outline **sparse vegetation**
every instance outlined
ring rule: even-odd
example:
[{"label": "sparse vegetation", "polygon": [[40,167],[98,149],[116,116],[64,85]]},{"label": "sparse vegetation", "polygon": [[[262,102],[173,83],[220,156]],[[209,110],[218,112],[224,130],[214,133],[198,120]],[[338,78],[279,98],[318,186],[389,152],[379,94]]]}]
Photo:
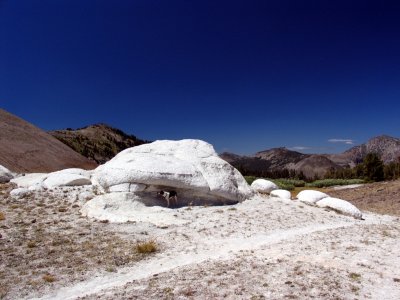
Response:
[{"label": "sparse vegetation", "polygon": [[3,212],[0,212],[0,221],[1,221],[5,220],[5,216]]},{"label": "sparse vegetation", "polygon": [[315,187],[319,188],[335,186],[348,185],[356,184],[360,184],[364,183],[364,180],[360,179],[324,179],[322,180],[317,180],[313,182],[309,183],[306,184],[307,187]]},{"label": "sparse vegetation", "polygon": [[361,274],[356,273],[352,272],[349,274],[349,276],[352,280],[359,281],[361,278]]},{"label": "sparse vegetation", "polygon": [[42,277],[42,279],[46,282],[51,283],[56,281],[56,279],[53,275],[47,274]]},{"label": "sparse vegetation", "polygon": [[136,248],[137,252],[141,254],[147,254],[155,252],[159,249],[155,240],[148,240],[150,241],[146,241],[137,243]]},{"label": "sparse vegetation", "polygon": [[[360,184],[366,182],[361,179],[328,179],[318,180],[308,183],[303,180],[295,179],[288,179],[282,178],[278,179],[264,178],[273,182],[281,189],[292,191],[296,188],[307,187],[320,188],[343,185]],[[245,176],[246,181],[250,184],[258,177],[252,176]]]}]

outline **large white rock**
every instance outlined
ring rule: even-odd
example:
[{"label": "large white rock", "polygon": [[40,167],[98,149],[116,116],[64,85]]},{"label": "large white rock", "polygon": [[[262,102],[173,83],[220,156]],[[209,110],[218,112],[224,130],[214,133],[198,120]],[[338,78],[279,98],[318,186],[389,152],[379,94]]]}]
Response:
[{"label": "large white rock", "polygon": [[290,191],[279,189],[278,190],[274,190],[270,192],[270,196],[276,197],[284,199],[291,199],[291,195]]},{"label": "large white rock", "polygon": [[316,202],[319,201],[324,198],[328,197],[330,196],[322,192],[313,190],[303,190],[297,195],[297,199],[300,200],[300,201],[310,205],[315,205]]},{"label": "large white rock", "polygon": [[145,197],[149,196],[156,197],[156,191],[169,189],[177,191],[179,204],[185,205],[191,202],[201,202],[207,201],[211,204],[218,202],[222,204],[241,201],[252,196],[253,192],[250,188],[241,174],[233,167],[219,157],[211,145],[201,140],[189,140],[172,141],[164,140],[127,149],[121,152],[108,162],[96,168],[92,177],[92,181],[98,183],[108,192],[125,192],[129,191]]},{"label": "large white rock", "polygon": [[255,179],[251,185],[251,186],[254,190],[260,193],[269,193],[274,190],[279,189],[279,188],[276,184],[271,181],[263,179]]},{"label": "large white rock", "polygon": [[148,207],[144,205],[140,197],[130,193],[108,193],[110,194],[101,195],[96,197],[84,204],[80,212],[85,216],[101,220],[118,223],[131,221],[132,222],[148,222],[160,226],[176,224],[183,224],[189,222],[186,220],[182,220],[177,217],[174,212],[169,209],[157,206],[152,207]]},{"label": "large white rock", "polygon": [[91,183],[90,179],[84,176],[78,174],[62,173],[50,173],[47,178],[47,179],[44,180],[43,185],[44,186],[49,188],[67,186],[75,186],[90,185]]},{"label": "large white rock", "polygon": [[0,164],[0,183],[6,183],[8,182],[14,177],[10,170],[9,170]]},{"label": "large white rock", "polygon": [[331,197],[327,197],[315,203],[319,207],[326,207],[334,210],[340,213],[347,215],[353,216],[353,217],[358,219],[362,219],[362,214],[360,210],[352,204],[347,201],[340,199]]},{"label": "large white rock", "polygon": [[18,187],[25,188],[33,187],[33,186],[37,187],[41,186],[43,181],[47,178],[48,174],[46,173],[32,173],[28,174],[22,175],[11,180],[11,182],[12,182],[18,185]]}]

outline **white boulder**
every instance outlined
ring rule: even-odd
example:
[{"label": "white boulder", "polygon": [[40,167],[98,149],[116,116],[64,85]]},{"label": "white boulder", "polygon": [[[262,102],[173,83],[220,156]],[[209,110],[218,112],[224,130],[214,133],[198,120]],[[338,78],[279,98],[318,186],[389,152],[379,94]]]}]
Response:
[{"label": "white boulder", "polygon": [[10,181],[14,183],[19,187],[23,188],[36,187],[41,187],[44,179],[47,178],[48,174],[46,173],[28,173],[30,174],[26,174],[16,177]]},{"label": "white boulder", "polygon": [[84,176],[78,174],[64,173],[56,172],[54,173],[50,173],[46,179],[44,180],[43,185],[44,186],[48,188],[67,186],[75,186],[90,185],[91,183],[90,179]]},{"label": "white boulder", "polygon": [[274,190],[279,189],[279,188],[276,184],[271,181],[263,179],[255,179],[251,185],[252,189],[260,193],[269,193]]},{"label": "white boulder", "polygon": [[315,205],[316,202],[319,201],[324,198],[328,197],[330,196],[322,192],[313,190],[303,190],[297,195],[297,199],[300,200],[300,201],[310,205]]},{"label": "white boulder", "polygon": [[352,216],[357,219],[362,219],[362,214],[360,210],[352,204],[347,201],[340,199],[331,197],[327,197],[315,203],[318,207],[329,208],[334,210],[345,215],[349,215]]},{"label": "white boulder", "polygon": [[14,177],[10,170],[9,170],[0,164],[0,183],[6,183],[8,182]]},{"label": "white boulder", "polygon": [[[157,198],[155,192],[161,190],[177,190],[179,205],[186,205],[191,202],[195,204],[206,201],[210,204],[217,203],[229,203],[242,201],[252,196],[253,192],[239,172],[225,161],[219,158],[212,145],[200,140],[189,140],[172,141],[164,140],[127,149],[121,152],[111,160],[95,169],[92,180],[109,192],[130,192],[139,195],[143,198]],[[158,205],[164,205],[164,201],[158,199]]]},{"label": "white boulder", "polygon": [[275,190],[274,190],[270,192],[270,194],[271,196],[280,198],[285,199],[291,199],[291,195],[290,191],[279,189]]},{"label": "white boulder", "polygon": [[101,195],[96,197],[84,204],[80,212],[85,216],[96,219],[115,223],[128,222],[128,221],[135,222],[146,222],[151,223],[157,226],[161,226],[177,224],[184,224],[189,221],[177,218],[171,210],[161,207],[156,206],[154,207],[148,207],[144,205],[140,197],[130,193],[108,193],[110,194]]},{"label": "white boulder", "polygon": [[16,188],[18,189],[14,189],[10,192],[10,196],[13,198],[18,199],[24,198],[32,194],[32,193],[33,192],[26,188]]}]

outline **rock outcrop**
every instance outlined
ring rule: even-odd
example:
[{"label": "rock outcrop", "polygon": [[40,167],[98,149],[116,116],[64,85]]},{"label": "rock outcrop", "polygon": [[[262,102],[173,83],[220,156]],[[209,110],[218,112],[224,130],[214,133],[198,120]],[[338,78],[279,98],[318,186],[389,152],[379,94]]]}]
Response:
[{"label": "rock outcrop", "polygon": [[6,183],[8,182],[14,177],[10,170],[9,170],[1,165],[0,166],[0,183]]},{"label": "rock outcrop", "polygon": [[212,205],[237,203],[251,197],[254,193],[248,185],[242,175],[233,167],[225,161],[219,158],[212,145],[200,140],[189,140],[173,141],[163,140],[127,149],[121,152],[108,162],[94,170],[92,181],[97,183],[107,192],[130,192],[140,197],[146,205],[156,205],[165,206],[165,202],[162,197],[157,197],[157,191],[164,190],[173,190],[177,192],[179,205],[199,204]]}]

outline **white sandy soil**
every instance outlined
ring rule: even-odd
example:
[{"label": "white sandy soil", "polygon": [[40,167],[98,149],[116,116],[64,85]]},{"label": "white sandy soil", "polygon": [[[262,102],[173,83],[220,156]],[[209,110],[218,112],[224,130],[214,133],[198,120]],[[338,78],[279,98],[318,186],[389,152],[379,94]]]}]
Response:
[{"label": "white sandy soil", "polygon": [[[183,208],[169,213],[181,220],[190,220],[189,224],[172,226],[160,230],[149,224],[149,235],[159,243],[161,248],[158,254],[133,266],[119,270],[113,274],[98,276],[75,285],[62,288],[46,295],[41,299],[74,299],[85,296],[89,298],[137,298],[141,299],[170,297],[175,298],[250,298],[254,297],[276,299],[285,298],[343,298],[400,299],[400,272],[398,268],[400,261],[398,246],[400,241],[400,228],[398,220],[389,217],[366,214],[365,221],[360,221],[331,212],[304,206],[298,203],[259,197],[231,207],[197,207],[190,209]],[[127,235],[134,230],[135,225],[114,225],[114,230]]]},{"label": "white sandy soil", "polygon": [[[18,286],[5,295],[5,299],[177,299],[387,299],[400,299],[400,225],[399,218],[363,212],[365,220],[359,220],[320,208],[309,206],[297,201],[257,196],[252,199],[233,206],[195,207],[175,209],[163,209],[158,217],[176,218],[176,224],[157,226],[151,223],[136,222],[117,224],[96,222],[96,234],[115,236],[127,241],[137,241],[139,236],[146,240],[156,240],[159,250],[139,260],[116,268],[111,272],[105,272],[104,268],[92,269],[77,280],[69,280],[65,277],[38,290],[31,290],[27,295],[19,291]],[[74,200],[75,205],[82,205],[83,201]]]}]

